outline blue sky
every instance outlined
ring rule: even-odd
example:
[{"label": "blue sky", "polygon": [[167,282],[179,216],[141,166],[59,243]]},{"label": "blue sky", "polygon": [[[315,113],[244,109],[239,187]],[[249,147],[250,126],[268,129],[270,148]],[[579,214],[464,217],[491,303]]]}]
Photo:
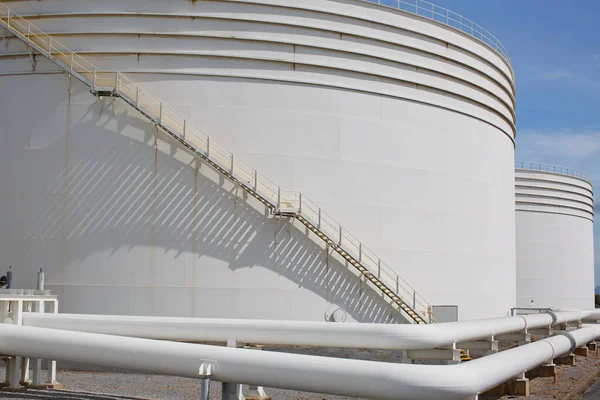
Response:
[{"label": "blue sky", "polygon": [[[600,1],[592,0],[495,0],[434,0],[435,4],[447,8],[473,20],[496,36],[504,45],[509,52],[516,75],[518,132],[516,154],[516,161],[534,161],[565,166],[585,172],[591,177],[596,189],[596,210],[600,209],[600,92]],[[600,286],[600,222],[595,224],[595,243],[596,259],[595,268],[596,284]]]}]

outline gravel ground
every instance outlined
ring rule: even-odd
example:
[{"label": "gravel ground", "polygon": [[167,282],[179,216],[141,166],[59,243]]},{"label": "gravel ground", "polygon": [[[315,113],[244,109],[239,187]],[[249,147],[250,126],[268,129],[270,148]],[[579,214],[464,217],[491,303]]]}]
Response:
[{"label": "gravel ground", "polygon": [[[68,389],[63,391],[30,390],[26,392],[0,392],[0,400],[133,400],[146,399],[151,400],[198,399],[200,394],[198,381],[194,379],[138,374],[121,371],[97,371],[59,370],[58,379]],[[595,356],[585,357],[577,356],[577,366],[558,366],[558,383],[553,385],[553,378],[536,378],[531,381],[531,395],[521,399],[536,400],[558,399],[563,400],[574,399],[595,400],[600,399],[600,381],[593,383],[600,375],[600,358]],[[266,393],[275,399],[290,400],[349,400],[353,398],[268,388]],[[211,399],[219,399],[221,395],[221,385],[216,381],[211,387]],[[4,380],[5,369],[0,367],[0,381]],[[494,399],[504,400],[513,399],[517,397],[506,396]],[[364,354],[366,358],[372,358],[372,354]]]},{"label": "gravel ground", "polygon": [[[196,400],[200,398],[200,389],[198,380],[193,379],[119,372],[63,371],[58,371],[57,377],[67,390],[56,391],[38,390],[29,390],[25,392],[0,392],[0,400],[132,400],[146,399],[151,400]],[[266,393],[276,399],[323,400],[350,400],[355,398],[337,396],[323,395],[311,393],[267,388]],[[221,384],[215,381],[210,388],[210,399],[221,399]],[[3,366],[0,370],[0,381],[4,380],[5,370]]]},{"label": "gravel ground", "polygon": [[[582,397],[583,393],[599,378],[600,366],[600,358],[594,355],[593,356],[585,357],[576,356],[576,366],[557,366],[558,374],[558,379],[556,384],[553,383],[553,378],[536,378],[531,380],[530,389],[530,396],[522,397],[518,397],[519,399],[536,400],[552,400],[550,399],[571,400],[581,399],[590,400],[599,400],[600,396],[592,397],[592,393]],[[512,396],[505,396],[496,399],[506,400],[517,398]],[[598,388],[600,390],[600,383],[597,384]]]}]

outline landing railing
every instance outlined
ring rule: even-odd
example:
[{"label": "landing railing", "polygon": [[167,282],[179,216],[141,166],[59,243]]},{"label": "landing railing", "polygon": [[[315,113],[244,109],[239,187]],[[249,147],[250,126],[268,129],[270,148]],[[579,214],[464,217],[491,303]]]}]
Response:
[{"label": "landing railing", "polygon": [[[315,203],[299,192],[281,190],[279,186],[207,135],[153,95],[119,71],[106,71],[100,69],[27,21],[0,2],[0,24],[20,39],[90,87],[92,92],[98,96],[118,96],[135,108],[169,134],[197,153],[235,181],[251,194],[270,207],[274,214],[297,217],[301,220],[307,221],[326,237],[334,249],[348,260],[355,261],[369,271],[369,280],[385,293],[389,302],[396,304],[417,323],[432,322],[431,305],[391,268]],[[397,297],[387,291],[395,291]]]},{"label": "landing railing", "polygon": [[521,169],[534,171],[549,172],[564,175],[579,178],[591,182],[591,178],[583,172],[575,170],[571,168],[541,163],[531,162],[521,162],[516,168]]},{"label": "landing railing", "polygon": [[508,52],[503,45],[495,36],[485,29],[471,20],[445,8],[424,0],[362,0],[368,2],[377,4],[382,6],[394,8],[402,11],[411,13],[449,26],[469,35],[482,42],[498,53],[510,66],[511,62]]}]

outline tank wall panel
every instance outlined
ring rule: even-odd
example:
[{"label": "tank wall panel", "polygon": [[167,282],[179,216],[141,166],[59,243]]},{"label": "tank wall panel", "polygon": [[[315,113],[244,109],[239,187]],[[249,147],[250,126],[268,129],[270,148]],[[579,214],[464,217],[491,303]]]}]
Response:
[{"label": "tank wall panel", "polygon": [[594,309],[594,273],[593,224],[587,219],[565,215],[523,211],[517,211],[517,305],[523,307],[554,307],[566,309]]},{"label": "tank wall panel", "polygon": [[[361,2],[203,1],[194,6],[185,1],[88,2],[46,0],[42,2],[10,1],[18,12],[37,15],[35,23],[60,37],[104,69],[121,69],[187,118],[285,189],[302,191],[368,246],[433,304],[459,304],[461,320],[504,315],[515,303],[514,162],[514,96],[509,68],[496,54],[467,36],[431,22]],[[80,83],[71,84],[52,64],[37,56],[33,66],[25,48],[12,38],[7,51],[0,54],[0,91],[16,95],[0,98],[1,135],[0,166],[11,173],[0,174],[2,252],[19,267],[20,284],[31,285],[40,264],[48,271],[46,282],[64,298],[63,311],[74,311],[320,320],[331,307],[346,308],[350,319],[361,321],[390,321],[390,310],[377,294],[303,231],[264,215],[264,210],[235,192],[235,188],[163,135],[120,100],[93,98]],[[93,302],[105,295],[113,297],[103,311]]]}]

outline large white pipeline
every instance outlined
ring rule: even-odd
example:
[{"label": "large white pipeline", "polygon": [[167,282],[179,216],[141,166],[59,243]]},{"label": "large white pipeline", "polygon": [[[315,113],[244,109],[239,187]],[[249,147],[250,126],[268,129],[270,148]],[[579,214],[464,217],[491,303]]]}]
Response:
[{"label": "large white pipeline", "polygon": [[212,364],[212,380],[233,382],[340,395],[379,399],[465,399],[502,383],[560,355],[564,354],[600,336],[600,326],[587,327],[459,365],[443,366],[399,364],[332,358],[181,343],[21,326],[0,324],[0,354],[19,354],[25,357],[55,359],[130,369],[143,372],[198,378],[202,364]]},{"label": "large white pipeline", "polygon": [[425,325],[351,324],[316,322],[216,319],[89,315],[24,313],[23,324],[28,326],[153,339],[199,342],[225,342],[231,338],[243,343],[270,345],[293,345],[358,348],[399,349],[411,350],[436,348],[464,342],[490,338],[490,336],[523,331],[525,329],[542,328],[557,324],[589,318],[600,319],[600,311],[570,311],[471,321]]}]

